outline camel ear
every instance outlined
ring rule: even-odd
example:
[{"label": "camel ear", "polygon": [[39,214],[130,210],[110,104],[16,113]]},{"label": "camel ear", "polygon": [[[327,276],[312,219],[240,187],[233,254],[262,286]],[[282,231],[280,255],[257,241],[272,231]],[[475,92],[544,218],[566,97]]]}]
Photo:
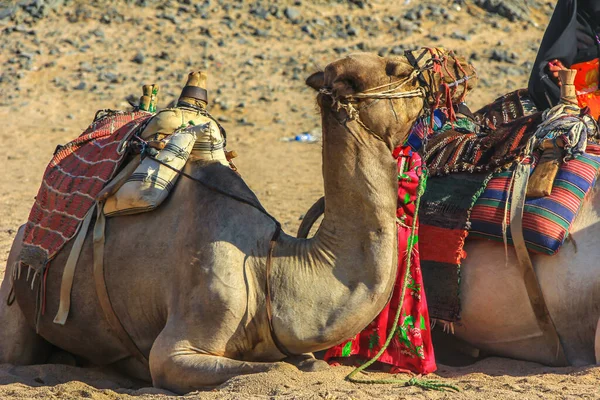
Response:
[{"label": "camel ear", "polygon": [[388,76],[399,77],[405,76],[410,74],[413,69],[412,65],[405,61],[400,58],[391,58],[387,60],[386,69],[386,73]]},{"label": "camel ear", "polygon": [[320,72],[316,72],[309,76],[306,80],[306,84],[310,87],[318,91],[319,90],[324,86],[324,72],[322,71],[318,71]]}]

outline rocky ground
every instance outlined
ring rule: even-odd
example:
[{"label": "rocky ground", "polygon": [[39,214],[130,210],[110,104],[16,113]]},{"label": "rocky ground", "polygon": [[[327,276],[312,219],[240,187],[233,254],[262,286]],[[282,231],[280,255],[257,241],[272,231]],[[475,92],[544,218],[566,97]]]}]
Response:
[{"label": "rocky ground", "polygon": [[[87,127],[97,109],[128,107],[128,101],[139,99],[142,84],[158,83],[161,106],[177,98],[189,70],[205,69],[209,71],[210,108],[229,132],[229,146],[241,155],[236,161],[241,173],[268,210],[281,221],[286,231],[294,233],[304,212],[322,193],[320,145],[281,140],[307,132],[317,136],[320,123],[313,92],[304,86],[306,76],[349,52],[366,51],[387,55],[422,46],[444,46],[469,57],[481,76],[479,88],[471,95],[470,104],[474,110],[504,93],[525,86],[534,55],[555,2],[538,0],[404,0],[400,1],[322,0],[245,1],[223,0],[95,0],[5,0],[0,3],[0,118],[3,124],[0,137],[4,150],[0,156],[0,273],[16,230],[26,219],[44,169],[55,147],[72,139]],[[596,368],[554,369],[503,359],[488,359],[463,368],[441,366],[439,375],[462,387],[462,398],[599,398],[600,371]],[[82,398],[112,399],[129,395],[155,399],[167,395],[103,371],[57,366],[20,367],[0,366],[0,396],[4,398]],[[338,368],[323,374],[273,373],[232,379],[214,392],[194,393],[190,398],[403,398],[441,398],[445,395],[395,387],[354,386],[341,380],[347,371]]]}]

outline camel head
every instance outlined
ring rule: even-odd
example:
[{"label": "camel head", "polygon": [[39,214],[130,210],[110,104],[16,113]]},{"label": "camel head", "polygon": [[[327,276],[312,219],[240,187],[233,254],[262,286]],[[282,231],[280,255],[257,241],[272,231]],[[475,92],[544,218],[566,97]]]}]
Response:
[{"label": "camel head", "polygon": [[[318,103],[321,108],[324,125],[332,118],[337,120],[338,126],[355,131],[354,135],[372,135],[386,143],[388,148],[392,149],[405,142],[412,126],[416,120],[425,110],[441,106],[449,107],[454,103],[462,102],[467,93],[476,85],[476,73],[474,68],[461,57],[455,56],[453,52],[440,49],[423,49],[405,53],[405,56],[383,57],[369,53],[355,53],[327,65],[324,71],[312,74],[306,81],[307,85],[318,91]],[[349,124],[351,120],[357,122],[351,129]],[[324,135],[329,134],[328,130],[324,129]]]}]

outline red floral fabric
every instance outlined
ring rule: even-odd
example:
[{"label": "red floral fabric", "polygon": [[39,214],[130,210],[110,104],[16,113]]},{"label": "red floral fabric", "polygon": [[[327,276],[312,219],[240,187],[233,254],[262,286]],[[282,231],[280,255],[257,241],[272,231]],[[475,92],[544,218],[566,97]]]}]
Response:
[{"label": "red floral fabric", "polygon": [[391,300],[374,320],[358,335],[328,350],[325,355],[325,360],[356,355],[367,360],[375,356],[384,344],[392,327],[399,304],[408,257],[407,248],[412,240],[415,244],[413,250],[407,288],[398,325],[390,344],[378,361],[394,366],[391,371],[408,370],[416,373],[425,374],[435,371],[436,367],[431,335],[430,323],[420,267],[418,247],[418,231],[415,232],[415,238],[411,237],[411,229],[415,213],[415,208],[422,163],[419,155],[406,146],[397,148],[393,154],[398,164],[398,195],[397,218],[398,240],[398,270]]}]

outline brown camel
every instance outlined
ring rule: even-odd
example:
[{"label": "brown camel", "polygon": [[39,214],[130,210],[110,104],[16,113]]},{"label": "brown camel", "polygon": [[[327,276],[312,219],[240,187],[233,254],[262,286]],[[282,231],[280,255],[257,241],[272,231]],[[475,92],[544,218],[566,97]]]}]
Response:
[{"label": "brown camel", "polygon": [[[52,323],[58,307],[61,276],[71,245],[67,245],[52,263],[47,279],[47,308],[39,323],[38,335],[33,331],[36,296],[24,274],[13,282],[18,305],[8,307],[4,301],[10,289],[10,276],[21,247],[22,228],[14,241],[1,291],[0,320],[0,363],[29,364],[44,361],[51,344],[97,365],[114,364],[130,375],[152,381],[154,385],[182,394],[207,385],[217,385],[237,375],[293,367],[280,361],[291,361],[303,368],[320,368],[324,362],[315,360],[310,352],[326,349],[358,333],[373,320],[387,302],[396,277],[396,165],[390,151],[404,142],[412,124],[423,111],[422,84],[438,88],[440,75],[427,73],[423,83],[406,57],[385,58],[363,52],[338,60],[306,80],[315,89],[327,88],[333,96],[348,95],[395,82],[403,82],[402,91],[415,93],[409,97],[380,100],[357,100],[358,119],[345,121],[347,110],[334,108],[329,95],[319,94],[323,127],[323,171],[327,204],[325,218],[317,235],[308,241],[282,233],[275,245],[270,274],[266,274],[268,248],[277,225],[260,211],[230,197],[219,194],[190,179],[180,178],[172,195],[155,212],[107,219],[104,263],[107,287],[120,322],[149,361],[149,368],[132,357],[113,334],[102,313],[94,287],[91,234],[86,239],[74,278],[71,313],[64,327]],[[237,175],[225,166],[194,160],[193,154],[184,171],[193,176],[205,175],[236,196],[254,199],[254,195]],[[272,331],[267,316],[265,280],[271,284]],[[447,58],[448,71],[459,72],[453,58]],[[430,57],[426,51],[419,63],[423,66]],[[465,65],[466,73],[475,75],[470,66]],[[283,351],[299,356],[287,358]]]}]

